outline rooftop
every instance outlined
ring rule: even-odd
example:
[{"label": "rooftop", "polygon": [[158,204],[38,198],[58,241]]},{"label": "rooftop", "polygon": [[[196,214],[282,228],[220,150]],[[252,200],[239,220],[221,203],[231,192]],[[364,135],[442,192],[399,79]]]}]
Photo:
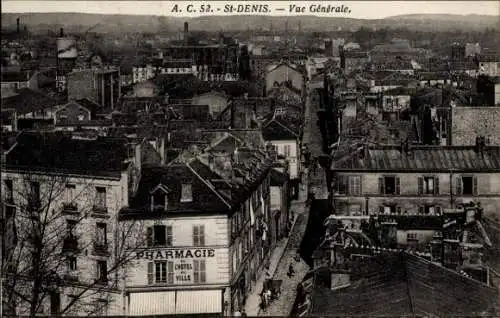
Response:
[{"label": "rooftop", "polygon": [[59,132],[49,132],[45,133],[31,132],[24,132],[17,137],[17,145],[7,154],[6,161],[6,170],[36,171],[41,170],[82,175],[105,176],[119,176],[124,169],[129,165],[125,162],[128,158],[128,150],[126,146],[126,140],[119,138],[100,137],[90,140],[73,139],[70,134]]},{"label": "rooftop", "polygon": [[418,256],[407,253],[397,254],[382,254],[363,261],[362,267],[366,269],[362,274],[352,273],[350,286],[336,290],[332,290],[320,282],[330,282],[329,271],[317,271],[314,288],[311,297],[310,315],[360,316],[423,316],[476,315],[488,313],[498,294],[497,290],[482,283],[437,265]]},{"label": "rooftop", "polygon": [[481,151],[477,151],[475,147],[467,146],[411,146],[408,153],[403,152],[401,146],[370,147],[361,147],[356,151],[338,161],[332,163],[331,169],[339,171],[404,171],[408,172],[417,171],[424,171],[429,172],[433,171],[444,172],[448,171],[493,172],[500,172],[500,147],[486,147]]}]

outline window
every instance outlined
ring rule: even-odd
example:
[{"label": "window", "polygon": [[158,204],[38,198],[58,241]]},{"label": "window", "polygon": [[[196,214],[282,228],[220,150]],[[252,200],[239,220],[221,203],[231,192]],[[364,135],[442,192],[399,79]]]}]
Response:
[{"label": "window", "polygon": [[50,294],[50,311],[51,315],[56,316],[54,315],[59,315],[61,309],[60,306],[61,300],[60,295],[58,292],[52,291]]},{"label": "window", "polygon": [[284,153],[285,157],[289,157],[291,154],[291,145],[285,145],[284,148]]},{"label": "window", "polygon": [[198,283],[205,283],[206,281],[206,261],[204,260],[194,260],[193,263],[194,270],[193,273],[193,279],[195,284]]},{"label": "window", "polygon": [[192,185],[190,184],[182,184],[181,189],[181,202],[190,202],[193,200],[192,195]]},{"label": "window", "polygon": [[198,226],[193,226],[193,245],[196,246],[204,246],[205,244],[205,229],[204,225],[196,225]]},{"label": "window", "polygon": [[31,198],[35,201],[39,201],[40,199],[40,183],[38,182],[31,182],[30,186],[31,194]]},{"label": "window", "polygon": [[67,236],[71,238],[73,238],[75,235],[75,230],[77,222],[78,221],[72,220],[67,220]]},{"label": "window", "polygon": [[418,240],[417,237],[417,233],[407,233],[407,241],[413,241]]},{"label": "window", "polygon": [[380,178],[379,181],[380,194],[391,195],[395,195],[400,194],[400,178],[398,177],[390,176],[387,176]]},{"label": "window", "polygon": [[380,206],[379,214],[401,214],[401,207],[398,206],[394,204],[385,204],[387,205]]},{"label": "window", "polygon": [[152,205],[153,209],[158,207],[165,208],[166,208],[166,195],[163,191],[159,190],[160,191],[156,191],[152,196]]},{"label": "window", "polygon": [[72,203],[75,197],[75,192],[76,186],[72,184],[67,184],[65,188],[65,199],[66,203]]},{"label": "window", "polygon": [[151,284],[155,283],[156,284],[166,283],[169,284],[174,284],[174,265],[173,261],[159,261],[155,262],[148,263],[148,283]]},{"label": "window", "polygon": [[97,306],[95,314],[98,316],[99,316],[103,317],[108,315],[107,309],[108,307],[108,301],[104,299],[99,299],[96,306]]},{"label": "window", "polygon": [[350,176],[349,179],[349,194],[352,195],[361,195],[361,176]]},{"label": "window", "polygon": [[433,195],[438,194],[439,194],[439,178],[437,177],[422,177],[424,178],[419,178],[418,182],[419,182],[418,186],[419,188],[419,194]]},{"label": "window", "polygon": [[419,209],[419,214],[424,215],[441,215],[441,207],[433,205],[427,205],[423,206],[420,206]]},{"label": "window", "polygon": [[13,203],[13,180],[4,180],[4,186],[5,195],[4,197],[7,203]]},{"label": "window", "polygon": [[466,195],[477,195],[477,178],[473,176],[462,176],[457,178],[457,194]]},{"label": "window", "polygon": [[106,208],[107,204],[106,203],[106,188],[104,187],[96,187],[96,201],[95,205],[100,208]]},{"label": "window", "polygon": [[68,256],[67,259],[67,266],[69,271],[73,271],[77,270],[77,258],[74,256]]},{"label": "window", "polygon": [[100,246],[106,246],[107,244],[107,227],[106,223],[97,223],[96,241],[94,242]]},{"label": "window", "polygon": [[169,225],[170,226],[159,225],[155,225],[155,226],[147,228],[148,246],[172,246],[173,242],[173,227]]},{"label": "window", "polygon": [[108,281],[107,274],[107,262],[105,261],[100,260],[98,261],[97,262],[97,277],[96,277],[98,282],[106,283]]}]

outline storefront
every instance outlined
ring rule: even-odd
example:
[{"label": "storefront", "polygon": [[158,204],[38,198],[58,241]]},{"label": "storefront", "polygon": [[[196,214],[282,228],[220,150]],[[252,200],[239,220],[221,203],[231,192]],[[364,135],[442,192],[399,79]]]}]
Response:
[{"label": "storefront", "polygon": [[227,264],[227,251],[223,248],[193,247],[195,248],[152,248],[143,250],[136,253],[133,265],[127,276],[127,303],[128,315],[133,316],[158,315],[187,315],[210,314],[214,316],[223,315],[224,307],[224,291],[227,287],[227,268],[221,265]]},{"label": "storefront", "polygon": [[211,290],[184,290],[162,291],[140,292],[130,292],[128,298],[128,316],[134,316],[157,315],[185,315],[208,314],[216,316],[223,315],[223,290],[219,289]]}]

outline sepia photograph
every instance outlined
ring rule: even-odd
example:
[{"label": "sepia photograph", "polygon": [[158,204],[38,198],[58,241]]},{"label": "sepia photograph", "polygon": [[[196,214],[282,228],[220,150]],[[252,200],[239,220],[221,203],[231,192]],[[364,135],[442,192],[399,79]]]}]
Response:
[{"label": "sepia photograph", "polygon": [[500,317],[500,1],[145,1],[1,0],[1,92],[0,317],[328,317]]}]

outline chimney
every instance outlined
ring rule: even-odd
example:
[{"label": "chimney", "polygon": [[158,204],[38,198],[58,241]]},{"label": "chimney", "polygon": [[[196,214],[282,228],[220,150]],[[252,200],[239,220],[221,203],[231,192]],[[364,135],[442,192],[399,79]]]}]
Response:
[{"label": "chimney", "polygon": [[230,103],[230,128],[233,129],[235,128],[235,107],[234,100],[231,100]]},{"label": "chimney", "polygon": [[64,37],[64,29],[62,28],[60,28],[60,32],[59,36],[62,37]]},{"label": "chimney", "polygon": [[189,30],[188,22],[185,22],[184,25],[184,40],[187,44],[188,40],[188,36]]},{"label": "chimney", "polygon": [[482,154],[484,149],[486,145],[486,138],[483,136],[478,136],[476,137],[475,146],[475,151]]},{"label": "chimney", "polygon": [[20,31],[20,18],[17,18],[16,20],[17,28],[17,32],[19,35]]}]

